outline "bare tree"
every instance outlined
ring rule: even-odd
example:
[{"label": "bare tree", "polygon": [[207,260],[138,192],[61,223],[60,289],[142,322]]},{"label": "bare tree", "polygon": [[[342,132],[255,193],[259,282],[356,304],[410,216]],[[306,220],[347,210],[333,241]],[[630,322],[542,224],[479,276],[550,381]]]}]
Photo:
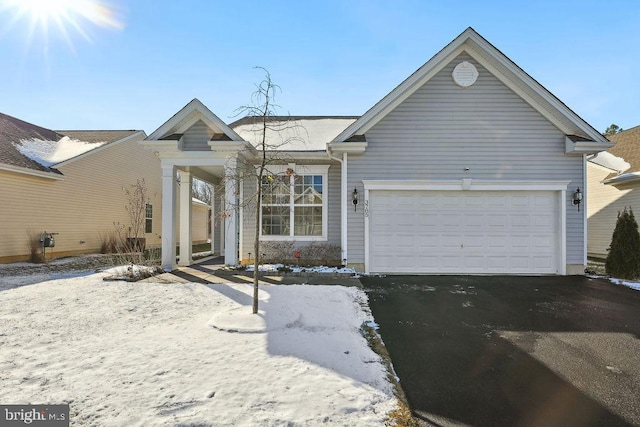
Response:
[{"label": "bare tree", "polygon": [[237,174],[232,178],[240,185],[246,182],[252,184],[244,188],[250,187],[256,189],[249,192],[243,192],[243,197],[236,202],[235,209],[243,208],[253,210],[255,225],[254,245],[253,300],[252,310],[255,315],[258,311],[259,275],[259,269],[262,259],[260,240],[262,200],[272,194],[283,181],[295,173],[290,169],[281,172],[282,167],[271,169],[272,165],[286,165],[289,158],[280,150],[289,144],[296,142],[305,142],[300,132],[305,132],[304,128],[289,117],[274,117],[280,108],[275,102],[276,93],[282,89],[272,81],[270,73],[262,67],[255,67],[264,72],[264,79],[255,85],[250,104],[239,107],[236,111],[238,116],[247,116],[247,121],[252,125],[253,139],[253,147],[249,152],[239,153],[237,158],[238,164],[236,168]]},{"label": "bare tree", "polygon": [[144,257],[144,242],[146,219],[146,210],[149,203],[148,190],[144,179],[139,179],[129,188],[125,189],[127,200],[125,208],[129,218],[129,222],[126,226],[119,223],[114,223],[115,231],[119,242],[118,247],[119,255],[127,261],[133,264],[141,264]]},{"label": "bare tree", "polygon": [[212,198],[212,190],[210,184],[207,183],[199,179],[194,177],[192,180],[192,189],[193,197],[211,206]]}]

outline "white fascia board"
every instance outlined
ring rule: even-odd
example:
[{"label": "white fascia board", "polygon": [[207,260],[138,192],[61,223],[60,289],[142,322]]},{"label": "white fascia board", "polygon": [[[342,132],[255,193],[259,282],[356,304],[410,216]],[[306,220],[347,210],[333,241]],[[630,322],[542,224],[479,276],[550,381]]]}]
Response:
[{"label": "white fascia board", "polygon": [[[524,83],[546,102],[558,113],[565,117],[592,139],[601,143],[607,148],[606,144],[607,140],[596,130],[582,119],[556,97],[503,54],[476,33],[472,33],[468,38],[472,41],[495,60],[509,71],[515,78]],[[468,53],[506,85],[524,99],[550,121],[561,129],[558,125],[556,120],[551,112],[534,101],[504,75],[492,66],[471,46],[469,46]],[[569,133],[570,129],[564,132]]]},{"label": "white fascia board", "polygon": [[359,154],[364,153],[368,145],[368,142],[333,142],[328,144],[328,148],[331,152],[340,153]]},{"label": "white fascia board", "polygon": [[566,190],[571,181],[498,181],[467,179],[459,180],[433,180],[429,181],[423,180],[362,180],[365,190],[382,190],[427,191],[520,191],[557,191]]},{"label": "white fascia board", "polygon": [[198,120],[201,119],[208,125],[221,130],[225,134],[235,141],[243,141],[241,137],[219,118],[200,101],[196,97],[156,130],[147,138],[151,140],[156,140],[168,133],[173,129],[189,127]]},{"label": "white fascia board", "polygon": [[618,176],[607,179],[603,181],[604,184],[611,185],[627,184],[634,183],[640,181],[640,172],[629,172],[631,173],[626,173]]},{"label": "white fascia board", "polygon": [[[310,175],[323,174],[327,175],[330,165],[316,165],[294,164],[290,164],[286,165],[266,165],[265,168],[267,171],[277,175],[286,173],[289,169],[293,169],[294,172],[300,175]],[[258,166],[253,166],[257,169],[259,168],[259,164]]]},{"label": "white fascia board", "polygon": [[212,152],[233,153],[237,153],[241,151],[252,154],[253,156],[256,151],[255,148],[249,142],[242,140],[236,141],[209,141],[207,142]]},{"label": "white fascia board", "polygon": [[160,153],[177,153],[182,151],[178,148],[180,140],[149,140],[147,139],[140,142],[141,145],[146,149]]},{"label": "white fascia board", "polygon": [[39,171],[32,169],[11,165],[5,164],[0,164],[0,170],[15,173],[26,175],[34,176],[36,177],[54,180],[64,180],[66,176],[51,172]]},{"label": "white fascia board", "polygon": [[203,157],[201,152],[179,152],[178,155],[164,155],[160,153],[159,157],[163,165],[171,165],[179,167],[188,166],[224,166],[228,164],[229,158],[227,157]]},{"label": "white fascia board", "polygon": [[362,134],[366,132],[370,129],[391,111],[415,92],[420,87],[429,80],[449,63],[449,61],[463,51],[460,47],[461,42],[455,43],[455,40],[438,53],[427,62],[370,109],[362,116],[349,126],[334,139],[332,143],[342,142],[355,134]]},{"label": "white fascia board", "polygon": [[284,156],[284,160],[298,161],[299,160],[330,160],[330,158],[325,151],[320,152],[281,152],[275,153],[271,152],[266,155],[271,159],[276,159],[280,158]]},{"label": "white fascia board", "polygon": [[582,155],[585,154],[592,154],[607,150],[607,149],[612,147],[616,144],[609,142],[585,141],[572,141],[567,135],[565,138],[565,153],[568,154]]},{"label": "white fascia board", "polygon": [[102,151],[111,147],[131,140],[138,137],[142,137],[140,140],[142,141],[147,134],[143,131],[138,131],[124,138],[115,141],[110,143],[106,143],[99,147],[88,151],[56,164],[52,166],[56,168],[65,166],[76,161],[91,155]]}]

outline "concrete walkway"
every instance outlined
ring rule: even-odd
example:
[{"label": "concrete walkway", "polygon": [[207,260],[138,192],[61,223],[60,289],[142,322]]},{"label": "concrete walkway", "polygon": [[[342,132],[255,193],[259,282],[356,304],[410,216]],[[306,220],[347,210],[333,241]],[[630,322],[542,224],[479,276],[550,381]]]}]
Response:
[{"label": "concrete walkway", "polygon": [[[228,283],[253,283],[253,272],[234,271],[224,269],[224,257],[217,257],[211,256],[195,261],[191,266],[179,268],[171,272],[152,277],[143,281],[151,282],[174,283],[184,283],[191,282],[207,284]],[[331,274],[317,273],[310,273],[304,276],[260,274],[259,285],[272,285],[279,284],[283,285],[302,284],[327,285],[337,285],[363,287],[359,279],[350,277],[337,277]]]}]

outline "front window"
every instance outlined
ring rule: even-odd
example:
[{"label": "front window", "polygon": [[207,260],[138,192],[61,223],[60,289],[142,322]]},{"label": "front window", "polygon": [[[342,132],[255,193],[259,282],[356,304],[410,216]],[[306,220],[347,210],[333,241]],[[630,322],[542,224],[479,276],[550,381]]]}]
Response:
[{"label": "front window", "polygon": [[268,238],[307,238],[311,239],[324,237],[326,224],[326,174],[312,172],[297,174],[290,169],[280,175],[266,175],[262,181],[261,236]]}]

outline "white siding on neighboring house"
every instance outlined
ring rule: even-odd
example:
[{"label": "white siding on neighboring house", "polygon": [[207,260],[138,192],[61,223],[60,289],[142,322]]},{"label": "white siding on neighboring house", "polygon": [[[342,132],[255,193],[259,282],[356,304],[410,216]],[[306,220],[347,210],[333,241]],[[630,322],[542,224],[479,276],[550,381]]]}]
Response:
[{"label": "white siding on neighboring house", "polygon": [[[363,190],[363,180],[457,180],[465,179],[500,180],[570,181],[566,197],[567,264],[584,265],[583,214],[570,204],[571,194],[578,187],[583,188],[583,157],[565,155],[565,135],[535,110],[467,54],[461,54],[366,133],[368,145],[365,154],[349,156],[348,189]],[[348,210],[348,247],[350,264],[364,264],[364,209],[360,204],[357,211]],[[462,61],[469,61],[478,69],[479,76],[475,84],[467,88],[458,87],[451,78],[452,69]]]},{"label": "white siding on neighboring house", "polygon": [[611,185],[606,185],[601,182],[614,171],[587,161],[587,176],[588,180],[587,193],[588,202],[587,207],[588,227],[587,252],[590,256],[603,257],[607,256],[617,218],[618,213],[626,207],[631,207],[636,215],[640,212],[640,190],[636,187],[617,188]]},{"label": "white siding on neighboring house", "polygon": [[209,238],[208,231],[208,223],[210,215],[210,210],[208,206],[204,204],[196,203],[192,203],[192,240],[194,244],[207,242]]},{"label": "white siding on neighboring house", "polygon": [[[191,214],[192,222],[192,243],[195,244],[203,243],[207,242],[209,238],[208,233],[209,206],[200,202],[194,200],[192,203],[192,210]],[[176,215],[176,221],[179,225],[180,217],[180,210],[178,207]],[[177,240],[179,243],[180,234],[180,230],[177,226]],[[179,187],[177,187],[177,191],[179,191]]]}]

